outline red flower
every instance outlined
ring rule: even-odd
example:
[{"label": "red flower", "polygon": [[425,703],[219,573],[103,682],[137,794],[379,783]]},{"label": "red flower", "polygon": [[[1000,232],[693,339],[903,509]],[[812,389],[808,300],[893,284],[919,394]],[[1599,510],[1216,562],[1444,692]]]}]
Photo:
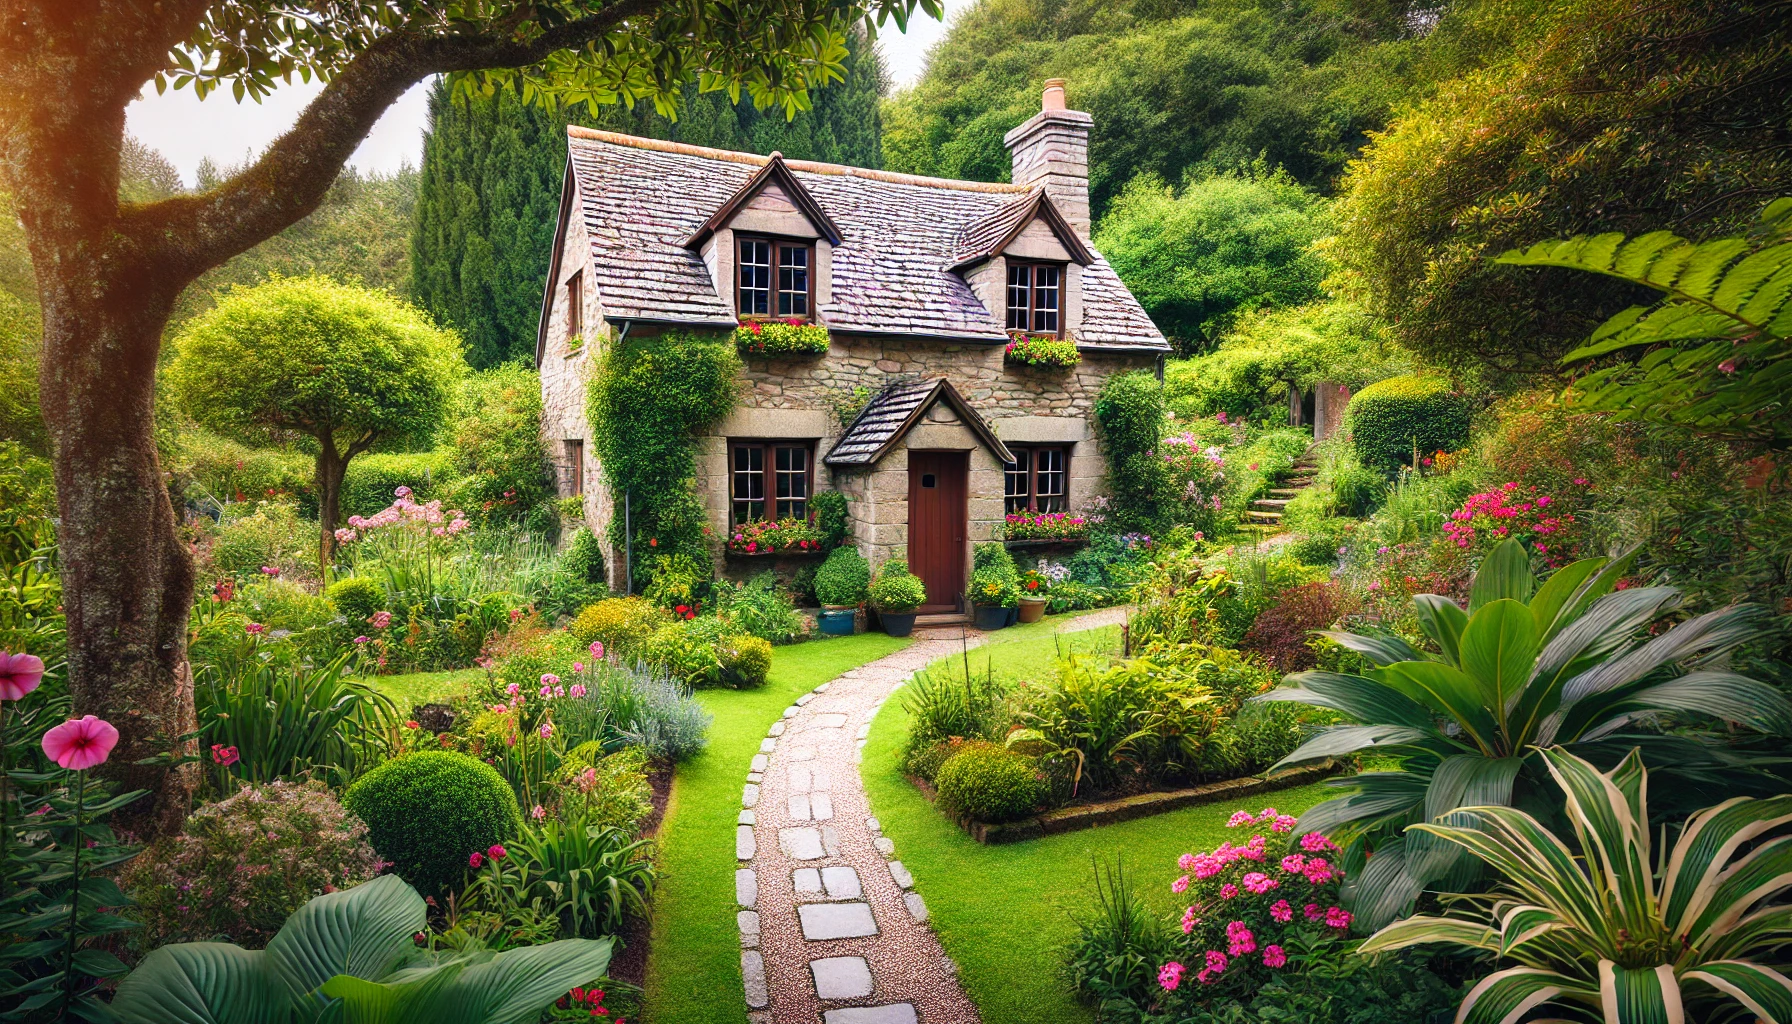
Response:
[{"label": "red flower", "polygon": [[683,615],[689,611],[689,605],[680,604],[680,605],[675,606],[675,610],[678,614]]},{"label": "red flower", "polygon": [[650,538],[649,543],[650,547],[657,547],[657,538]]}]

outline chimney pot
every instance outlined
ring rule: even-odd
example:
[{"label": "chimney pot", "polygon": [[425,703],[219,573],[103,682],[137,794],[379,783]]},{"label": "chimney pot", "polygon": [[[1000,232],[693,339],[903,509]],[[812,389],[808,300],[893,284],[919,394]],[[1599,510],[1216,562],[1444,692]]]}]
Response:
[{"label": "chimney pot", "polygon": [[1004,142],[1012,157],[1012,181],[1017,184],[1042,187],[1073,230],[1087,240],[1090,232],[1088,188],[1088,151],[1092,120],[1089,113],[1066,109],[1065,79],[1055,78],[1045,81],[1041,111],[1004,135]]},{"label": "chimney pot", "polygon": [[1046,79],[1042,96],[1042,111],[1061,111],[1066,109],[1065,80],[1060,78]]}]

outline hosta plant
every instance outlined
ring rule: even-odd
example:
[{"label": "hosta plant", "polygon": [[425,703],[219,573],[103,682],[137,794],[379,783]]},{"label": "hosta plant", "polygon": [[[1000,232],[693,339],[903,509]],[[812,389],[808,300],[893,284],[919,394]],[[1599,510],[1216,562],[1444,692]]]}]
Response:
[{"label": "hosta plant", "polygon": [[613,940],[571,939],[493,953],[485,949],[443,954],[419,948],[415,939],[428,931],[428,912],[423,898],[396,876],[387,875],[351,889],[318,896],[293,914],[264,950],[246,950],[230,943],[185,943],[163,946],[150,953],[119,986],[111,1010],[132,1024],[179,1024],[247,1022],[373,1024],[428,1020],[437,1024],[533,1024],[544,1010],[572,989],[602,977],[609,964]]},{"label": "hosta plant", "polygon": [[1568,564],[1538,587],[1522,543],[1510,539],[1491,550],[1473,581],[1467,608],[1439,595],[1419,594],[1411,602],[1420,627],[1437,651],[1424,652],[1396,636],[1322,633],[1375,665],[1363,675],[1318,671],[1295,674],[1260,700],[1299,702],[1336,710],[1350,721],[1325,729],[1281,761],[1283,765],[1371,750],[1403,758],[1403,770],[1367,772],[1336,783],[1350,792],[1319,804],[1302,817],[1300,830],[1330,833],[1344,845],[1353,880],[1346,893],[1353,909],[1371,928],[1387,923],[1428,886],[1461,891],[1480,873],[1473,859],[1429,833],[1401,831],[1465,805],[1512,805],[1527,799],[1551,800],[1536,750],[1553,744],[1581,750],[1643,747],[1652,764],[1684,772],[1703,771],[1717,761],[1712,744],[1687,730],[1647,731],[1636,726],[1665,712],[1688,720],[1718,720],[1776,736],[1792,733],[1792,704],[1777,689],[1726,669],[1725,655],[1760,632],[1767,613],[1755,605],[1728,606],[1651,633],[1650,627],[1678,606],[1680,592],[1666,586],[1616,588],[1631,559],[1590,558]]},{"label": "hosta plant", "polygon": [[1772,1024],[1792,1022],[1792,979],[1782,973],[1785,946],[1792,941],[1792,909],[1783,899],[1792,882],[1792,836],[1777,834],[1792,818],[1792,796],[1732,799],[1692,815],[1671,845],[1655,849],[1647,808],[1648,773],[1634,750],[1608,774],[1557,746],[1540,753],[1565,799],[1574,842],[1565,842],[1527,813],[1505,806],[1459,807],[1443,820],[1411,827],[1472,854],[1502,877],[1492,894],[1477,901],[1484,914],[1409,918],[1378,931],[1360,949],[1367,954],[1440,941],[1470,947],[1513,963],[1477,982],[1460,1005],[1457,1024],[1507,1024],[1544,1005],[1610,1024],[1665,1024],[1754,1018]]}]

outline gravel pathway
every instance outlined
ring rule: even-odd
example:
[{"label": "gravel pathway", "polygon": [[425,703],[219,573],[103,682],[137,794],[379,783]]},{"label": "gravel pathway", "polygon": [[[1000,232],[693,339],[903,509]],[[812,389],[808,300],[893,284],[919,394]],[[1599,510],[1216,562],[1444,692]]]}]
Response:
[{"label": "gravel pathway", "polygon": [[[906,649],[847,672],[798,699],[774,725],[751,764],[744,788],[737,837],[736,895],[746,1002],[751,1024],[977,1024],[979,1015],[956,981],[956,969],[927,924],[927,909],[913,879],[870,811],[857,766],[867,734],[881,704],[917,670],[942,657],[985,643],[988,636],[973,629],[922,630]],[[1125,608],[1110,608],[1071,619],[1059,631],[1080,631],[1125,621]]]}]

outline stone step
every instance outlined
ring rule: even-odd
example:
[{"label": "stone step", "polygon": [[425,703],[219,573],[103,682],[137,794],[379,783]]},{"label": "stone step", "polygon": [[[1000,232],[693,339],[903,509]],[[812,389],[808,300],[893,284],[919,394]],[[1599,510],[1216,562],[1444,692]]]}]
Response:
[{"label": "stone step", "polygon": [[1259,507],[1272,510],[1280,511],[1288,504],[1291,499],[1256,499],[1250,504],[1254,507]]},{"label": "stone step", "polygon": [[967,613],[955,612],[916,615],[915,627],[933,627],[966,624],[971,622],[971,616]]},{"label": "stone step", "polygon": [[1247,517],[1256,522],[1278,523],[1283,518],[1283,514],[1279,512],[1270,512],[1255,510],[1247,510]]},{"label": "stone step", "polygon": [[1292,497],[1298,495],[1303,488],[1296,488],[1286,487],[1284,488],[1272,488],[1268,489],[1268,493],[1281,497]]}]

